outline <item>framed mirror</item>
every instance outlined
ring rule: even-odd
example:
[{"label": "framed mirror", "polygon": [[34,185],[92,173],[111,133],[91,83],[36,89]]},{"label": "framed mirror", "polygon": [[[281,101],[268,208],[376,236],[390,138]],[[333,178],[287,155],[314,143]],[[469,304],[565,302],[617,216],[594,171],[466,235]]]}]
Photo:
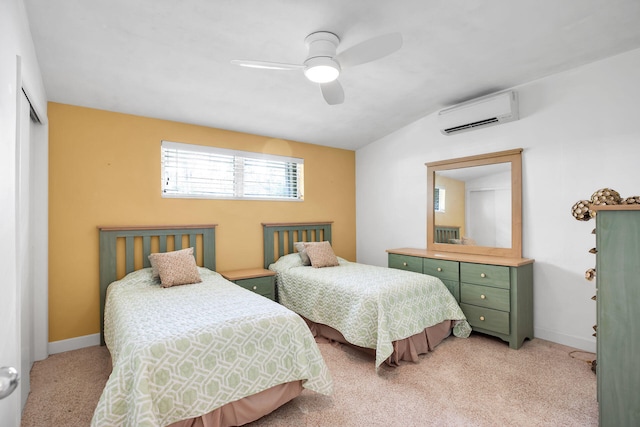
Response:
[{"label": "framed mirror", "polygon": [[522,256],[522,148],[506,151],[427,163],[427,251],[462,253],[517,258]]}]

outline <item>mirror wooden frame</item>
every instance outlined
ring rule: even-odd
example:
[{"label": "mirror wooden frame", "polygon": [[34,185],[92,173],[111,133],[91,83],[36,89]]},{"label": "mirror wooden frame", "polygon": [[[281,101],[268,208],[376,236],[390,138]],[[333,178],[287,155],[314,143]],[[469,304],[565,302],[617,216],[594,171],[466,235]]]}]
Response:
[{"label": "mirror wooden frame", "polygon": [[[426,163],[427,169],[427,250],[436,252],[461,253],[517,258],[522,258],[522,161],[521,156],[522,148],[512,150]],[[497,164],[500,163],[511,163],[511,178],[512,226],[511,239],[512,243],[510,248],[506,248],[438,243],[434,241],[435,232],[434,193],[436,172],[485,165]]]}]

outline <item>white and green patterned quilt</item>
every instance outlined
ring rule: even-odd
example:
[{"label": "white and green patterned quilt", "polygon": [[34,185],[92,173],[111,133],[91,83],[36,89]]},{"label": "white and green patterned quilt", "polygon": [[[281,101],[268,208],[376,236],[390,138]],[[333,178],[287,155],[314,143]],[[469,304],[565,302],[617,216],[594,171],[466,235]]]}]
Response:
[{"label": "white and green patterned quilt", "polygon": [[312,321],[330,326],[342,333],[347,341],[361,347],[376,349],[376,369],[393,353],[393,341],[405,339],[445,320],[455,320],[454,335],[460,337],[468,337],[471,329],[459,305],[440,279],[427,275],[407,271],[349,262],[339,257],[340,266],[320,268],[303,266],[297,252],[282,257],[268,268],[277,272],[278,295],[280,303]]},{"label": "white and green patterned quilt", "polygon": [[113,369],[93,416],[92,426],[164,426],[177,421],[203,415],[225,404],[287,382],[303,379],[303,387],[324,394],[332,393],[332,381],[317,345],[303,319],[283,306],[231,283],[217,273],[203,268],[199,269],[203,283],[163,288],[151,278],[151,269],[147,268],[132,273],[109,286],[105,310],[105,341],[111,353]]}]

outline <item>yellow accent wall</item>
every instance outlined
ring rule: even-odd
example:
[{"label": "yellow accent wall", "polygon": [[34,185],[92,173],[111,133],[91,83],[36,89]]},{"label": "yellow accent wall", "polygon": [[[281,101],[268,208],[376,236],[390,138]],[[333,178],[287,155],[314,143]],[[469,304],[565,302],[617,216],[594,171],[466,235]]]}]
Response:
[{"label": "yellow accent wall", "polygon": [[435,224],[443,226],[460,226],[460,237],[465,236],[465,182],[451,178],[436,174],[435,187],[445,188],[445,212],[435,212]]},{"label": "yellow accent wall", "polygon": [[[55,103],[48,103],[49,133],[49,341],[55,341],[99,333],[99,299],[98,226],[147,225],[216,224],[217,271],[263,266],[261,222],[295,222],[325,220],[333,221],[333,247],[338,256],[354,261],[356,256],[355,215],[355,152],[274,138]],[[161,194],[160,140],[165,140],[303,158],[305,171],[304,202],[188,199],[162,199]]]}]

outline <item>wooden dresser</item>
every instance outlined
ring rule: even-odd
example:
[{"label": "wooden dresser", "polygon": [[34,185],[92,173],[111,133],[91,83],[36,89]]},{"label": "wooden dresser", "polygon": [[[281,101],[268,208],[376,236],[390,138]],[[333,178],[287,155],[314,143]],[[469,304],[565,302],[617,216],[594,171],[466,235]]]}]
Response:
[{"label": "wooden dresser", "polygon": [[640,232],[640,206],[634,205],[597,207],[596,226],[597,344],[597,390],[599,405],[600,426],[609,427],[640,426]]},{"label": "wooden dresser", "polygon": [[459,303],[469,323],[474,331],[496,336],[509,343],[510,347],[514,349],[520,348],[526,338],[533,339],[533,260],[524,258],[509,258],[470,254],[436,252],[410,248],[388,249],[388,267],[408,270],[430,275],[440,278]]}]

